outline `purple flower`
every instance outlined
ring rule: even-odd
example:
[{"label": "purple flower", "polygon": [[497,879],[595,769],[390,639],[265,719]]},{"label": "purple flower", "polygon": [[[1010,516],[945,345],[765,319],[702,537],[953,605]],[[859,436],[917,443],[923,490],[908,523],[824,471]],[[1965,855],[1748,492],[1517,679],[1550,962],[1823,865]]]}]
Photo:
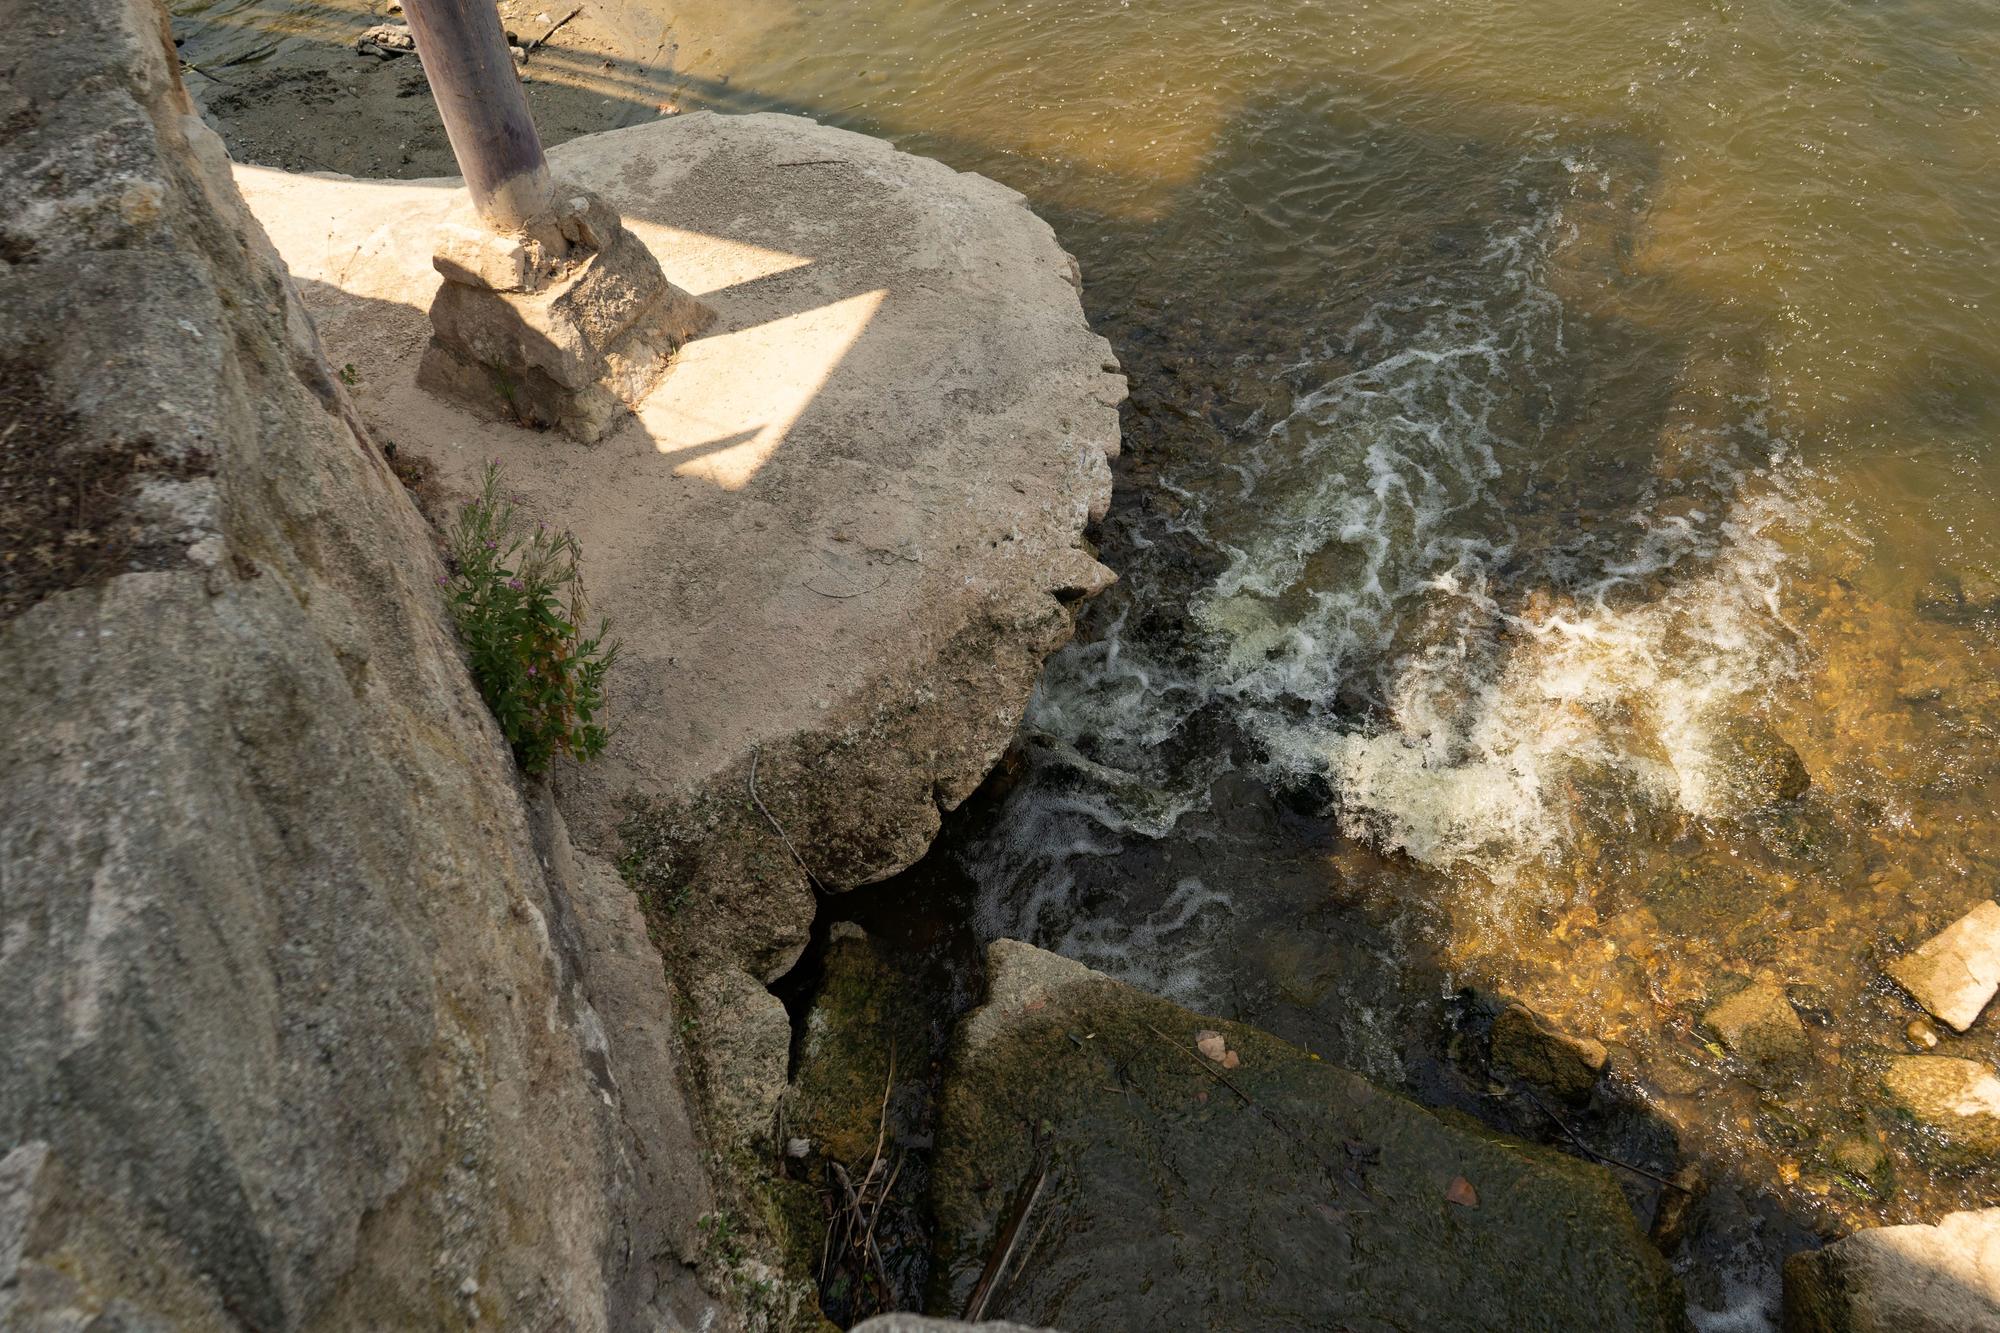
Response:
[{"label": "purple flower", "polygon": [[507,586],[514,591],[523,591],[524,585],[520,579],[516,578],[507,580]]},{"label": "purple flower", "polygon": [[534,665],[530,665],[527,669],[527,675],[532,678],[538,676],[538,670]]},{"label": "purple flower", "polygon": [[484,544],[485,549],[490,550],[497,550],[497,541],[491,540],[487,540]]},{"label": "purple flower", "polygon": [[437,578],[437,584],[441,587],[448,587],[450,581],[447,576],[441,575]]}]

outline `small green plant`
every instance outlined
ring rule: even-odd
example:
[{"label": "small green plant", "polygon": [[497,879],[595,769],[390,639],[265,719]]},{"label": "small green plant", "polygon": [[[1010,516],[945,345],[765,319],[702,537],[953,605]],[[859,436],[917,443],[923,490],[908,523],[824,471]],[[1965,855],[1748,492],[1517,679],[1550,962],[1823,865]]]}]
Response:
[{"label": "small green plant", "polygon": [[735,1214],[727,1209],[719,1209],[703,1215],[696,1222],[703,1235],[708,1253],[726,1266],[733,1267],[743,1260],[744,1254],[740,1241],[740,1227]]},{"label": "small green plant", "polygon": [[339,372],[339,377],[345,385],[352,386],[358,383],[359,375],[353,363],[346,363]]},{"label": "small green plant", "polygon": [[579,544],[570,533],[556,534],[539,525],[530,530],[514,501],[503,494],[497,462],[486,467],[480,496],[464,505],[448,536],[453,573],[440,581],[446,586],[480,691],[526,774],[540,774],[557,752],[585,761],[602,751],[609,733],[593,720],[602,706],[603,680],[619,652],[618,643],[605,644],[607,622],[601,619],[593,636],[582,637],[586,608],[578,572]]},{"label": "small green plant", "polygon": [[658,912],[669,917],[680,911],[690,899],[700,850],[706,835],[713,833],[713,822],[683,808],[636,800],[618,827],[623,849],[618,865],[627,883]]}]

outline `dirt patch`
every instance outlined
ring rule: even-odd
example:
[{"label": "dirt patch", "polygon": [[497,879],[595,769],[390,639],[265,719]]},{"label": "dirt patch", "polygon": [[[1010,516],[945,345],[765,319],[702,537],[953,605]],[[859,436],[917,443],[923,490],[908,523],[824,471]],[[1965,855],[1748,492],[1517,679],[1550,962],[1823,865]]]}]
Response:
[{"label": "dirt patch", "polygon": [[382,443],[382,453],[392,472],[410,495],[423,517],[441,533],[450,516],[450,507],[442,487],[437,478],[437,469],[430,457],[400,448],[393,440]]}]

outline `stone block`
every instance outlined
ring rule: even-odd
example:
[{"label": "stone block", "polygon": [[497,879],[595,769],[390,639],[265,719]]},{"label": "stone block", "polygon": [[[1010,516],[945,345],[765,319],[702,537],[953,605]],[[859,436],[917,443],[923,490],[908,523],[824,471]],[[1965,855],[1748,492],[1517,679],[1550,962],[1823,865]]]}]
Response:
[{"label": "stone block", "polygon": [[480,227],[453,222],[440,225],[434,244],[433,266],[450,283],[482,290],[503,292],[526,290],[531,284],[530,244],[522,238],[502,236]]},{"label": "stone block", "polygon": [[2000,1207],[1949,1214],[1934,1226],[1910,1225],[1865,1229],[1822,1249],[1791,1256],[1784,1268],[1784,1328],[1787,1333],[1973,1333],[2000,1328]]},{"label": "stone block", "polygon": [[1890,976],[1936,1017],[1961,1033],[1968,1029],[2000,988],[2000,902],[1987,899],[1932,939],[1888,966]]},{"label": "stone block", "polygon": [[561,232],[573,249],[558,265],[539,262],[540,243],[522,238],[467,237],[452,223],[442,229],[434,266],[447,277],[429,309],[434,337],[420,369],[420,383],[479,412],[535,427],[560,429],[585,443],[594,442],[654,386],[674,351],[712,322],[712,311],[669,282],[646,245],[619,222],[616,212],[587,190],[559,190]]},{"label": "stone block", "polygon": [[1947,1148],[1980,1158],[2000,1156],[2000,1079],[1991,1067],[1974,1060],[1928,1055],[1893,1058],[1883,1079],[1895,1103],[1916,1122],[1937,1137]]}]

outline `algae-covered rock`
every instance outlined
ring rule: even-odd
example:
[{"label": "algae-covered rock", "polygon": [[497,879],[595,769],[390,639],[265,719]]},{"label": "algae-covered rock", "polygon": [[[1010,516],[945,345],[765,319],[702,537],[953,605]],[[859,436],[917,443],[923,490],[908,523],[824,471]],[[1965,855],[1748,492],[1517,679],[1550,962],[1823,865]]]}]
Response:
[{"label": "algae-covered rock", "polygon": [[1254,1028],[1208,1019],[1028,945],[999,940],[989,948],[989,999],[960,1026],[943,1092],[933,1194],[938,1250],[929,1308],[958,1315],[992,1268],[984,1315],[1071,1330],[1171,1328],[1536,1329],[1685,1329],[1680,1286],[1642,1236],[1618,1187],[1604,1169],[1430,1112]]},{"label": "algae-covered rock", "polygon": [[1507,1066],[1524,1079],[1570,1102],[1585,1101],[1608,1063],[1608,1053],[1601,1043],[1561,1032],[1527,1007],[1513,1002],[1504,1006],[1494,1018],[1491,1034],[1491,1051],[1494,1062]]},{"label": "algae-covered rock", "polygon": [[1810,1048],[1805,1028],[1782,988],[1761,982],[1745,988],[1709,1009],[1703,1017],[1704,1026],[1716,1034],[1729,1051],[1760,1071],[1772,1073],[1794,1070],[1809,1058]]},{"label": "algae-covered rock", "polygon": [[[867,1165],[881,1136],[887,1148],[910,1136],[911,1101],[921,1098],[929,1063],[928,1019],[904,976],[879,955],[874,945],[858,927],[836,923],[824,960],[824,979],[810,1006],[787,1110],[788,1133],[807,1138],[811,1151],[848,1166]],[[888,1125],[884,1123],[885,1092],[891,1091]],[[891,1088],[892,1064],[897,1088]]]},{"label": "algae-covered rock", "polygon": [[1891,1059],[1883,1081],[1898,1107],[1936,1136],[1946,1147],[1977,1157],[2000,1157],[2000,1079],[1989,1066],[1972,1060],[1927,1055]]},{"label": "algae-covered rock", "polygon": [[799,1160],[803,1178],[784,1203],[794,1249],[809,1256],[806,1269],[818,1275],[823,1314],[843,1328],[878,1312],[909,1308],[919,1301],[929,1274],[929,1247],[922,1204],[932,1135],[933,1026],[922,992],[857,926],[836,923],[823,957],[821,980],[806,1014],[796,1073],[784,1103],[788,1150]]},{"label": "algae-covered rock", "polygon": [[1934,1226],[1908,1225],[1862,1230],[1824,1249],[1792,1256],[1784,1266],[1785,1333],[1975,1333],[2000,1328],[2000,1208],[1950,1214]]}]

